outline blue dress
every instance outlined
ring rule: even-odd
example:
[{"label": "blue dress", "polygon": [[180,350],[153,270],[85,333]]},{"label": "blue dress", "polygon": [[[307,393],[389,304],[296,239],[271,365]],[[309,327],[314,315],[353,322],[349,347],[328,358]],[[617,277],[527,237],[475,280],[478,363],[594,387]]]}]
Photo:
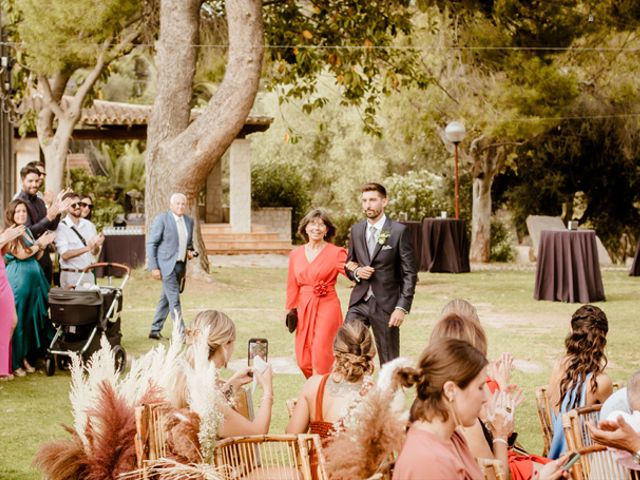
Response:
[{"label": "blue dress", "polygon": [[[23,368],[23,359],[38,352],[38,351],[47,346],[49,341],[53,338],[54,330],[48,316],[48,298],[49,284],[41,267],[37,261],[35,255],[22,260],[7,252],[4,256],[6,264],[6,274],[13,292],[18,320],[12,339],[12,369]],[[35,241],[30,231],[26,229],[25,242],[29,247],[33,245]]]},{"label": "blue dress", "polygon": [[[553,436],[550,447],[548,457],[555,460],[568,450],[562,422],[562,415],[573,409],[585,406],[587,389],[592,374],[590,372],[583,382],[579,382],[576,386],[566,392],[562,400],[561,406],[557,415],[552,412]],[[580,397],[576,398],[579,389]]]}]

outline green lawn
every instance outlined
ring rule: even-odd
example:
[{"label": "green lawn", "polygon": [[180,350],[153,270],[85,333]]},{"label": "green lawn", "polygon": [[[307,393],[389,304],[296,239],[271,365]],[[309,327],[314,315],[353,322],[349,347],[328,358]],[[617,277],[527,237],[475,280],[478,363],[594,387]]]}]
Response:
[{"label": "green lawn", "polygon": [[[578,305],[534,301],[532,295],[535,273],[531,271],[495,270],[460,274],[421,274],[412,313],[402,328],[401,350],[403,355],[416,357],[422,349],[441,308],[450,298],[460,297],[468,299],[478,307],[480,317],[488,333],[490,357],[507,350],[513,353],[519,367],[514,378],[526,392],[527,400],[518,413],[517,426],[520,441],[532,451],[538,452],[542,444],[534,402],[534,387],[546,383],[552,362],[561,354],[570,316]],[[246,342],[252,335],[269,338],[271,356],[293,356],[293,338],[284,327],[283,311],[286,270],[274,268],[214,268],[214,284],[190,282],[183,296],[186,320],[190,320],[198,310],[208,308],[224,310],[235,320],[238,330],[236,357],[246,355]],[[69,375],[64,371],[49,378],[40,373],[0,384],[0,479],[22,480],[39,478],[38,473],[30,468],[31,459],[41,442],[66,435],[58,424],[72,421],[68,397]],[[621,383],[640,365],[638,350],[640,334],[636,324],[640,278],[630,277],[623,271],[606,271],[603,276],[608,301],[600,304],[607,314],[610,322],[608,370],[614,381]],[[140,355],[155,344],[147,335],[161,284],[149,279],[144,272],[136,271],[126,289],[123,315],[124,345],[129,355]],[[303,381],[302,375],[276,375],[274,412],[271,432],[282,432],[286,421],[285,399],[294,397]],[[339,294],[344,306],[349,296],[348,283],[342,279],[339,284]]]}]

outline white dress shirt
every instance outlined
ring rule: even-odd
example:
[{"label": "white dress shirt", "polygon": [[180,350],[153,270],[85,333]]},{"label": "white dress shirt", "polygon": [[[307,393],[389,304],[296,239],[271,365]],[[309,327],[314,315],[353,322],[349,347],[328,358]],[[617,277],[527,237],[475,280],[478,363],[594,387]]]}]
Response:
[{"label": "white dress shirt", "polygon": [[184,220],[184,216],[180,216],[176,215],[172,211],[172,214],[176,222],[179,240],[178,253],[177,261],[185,261],[187,253],[187,234],[188,236],[186,225]]},{"label": "white dress shirt", "polygon": [[[85,245],[71,227],[72,226],[77,230],[84,239],[87,244],[98,235],[94,224],[88,220],[80,218],[78,224],[74,224],[70,217],[66,216],[58,225],[56,232],[55,243],[57,251],[60,256],[59,260],[61,269],[66,269],[81,270],[94,262],[94,255],[90,252],[86,252],[67,260],[63,260],[63,254],[71,250],[83,249]],[[61,286],[65,288],[70,285],[75,285],[80,275],[79,273],[61,271]],[[93,275],[87,274],[83,278],[82,283],[88,283],[93,284]]]}]

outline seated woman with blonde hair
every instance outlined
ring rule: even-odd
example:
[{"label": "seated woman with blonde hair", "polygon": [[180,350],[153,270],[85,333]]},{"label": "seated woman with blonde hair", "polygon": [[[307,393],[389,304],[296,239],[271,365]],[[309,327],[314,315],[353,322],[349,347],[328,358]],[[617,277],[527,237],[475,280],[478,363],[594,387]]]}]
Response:
[{"label": "seated woman with blonde hair", "polygon": [[334,425],[344,418],[359,397],[363,396],[371,385],[366,379],[374,372],[374,361],[376,353],[374,342],[368,328],[360,321],[351,321],[342,325],[336,335],[333,346],[334,362],[330,373],[323,375],[314,375],[307,380],[297,401],[295,409],[286,428],[286,433],[304,433],[308,431],[319,434],[324,441],[334,429]]},{"label": "seated woman with blonde hair", "polygon": [[[229,402],[223,409],[224,418],[218,432],[218,438],[242,435],[265,434],[269,431],[273,399],[272,380],[272,368],[268,366],[264,371],[260,372],[247,368],[238,371],[229,380],[222,382],[220,386]],[[232,356],[235,347],[236,331],[233,321],[224,313],[214,310],[206,310],[197,314],[186,333],[187,348],[184,354],[186,362],[193,367],[194,359],[195,338],[208,331],[207,342],[209,353],[208,361],[214,364],[216,368],[226,367]],[[252,381],[254,374],[263,391],[261,403],[253,421],[249,420],[232,408],[232,400],[235,389]],[[175,387],[171,400],[172,405],[179,409],[188,407],[187,396],[187,377],[183,371],[178,373]]]}]

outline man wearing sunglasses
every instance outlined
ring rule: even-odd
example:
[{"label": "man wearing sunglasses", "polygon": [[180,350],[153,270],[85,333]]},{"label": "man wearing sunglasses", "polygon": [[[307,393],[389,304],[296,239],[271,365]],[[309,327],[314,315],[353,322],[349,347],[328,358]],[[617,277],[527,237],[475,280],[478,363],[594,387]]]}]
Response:
[{"label": "man wearing sunglasses", "polygon": [[[104,236],[96,232],[95,224],[81,217],[80,195],[69,191],[62,199],[70,199],[70,203],[67,216],[60,222],[56,231],[56,246],[60,259],[60,284],[62,288],[71,288],[75,286],[84,268],[94,262],[94,256],[97,256],[104,241]],[[94,276],[87,274],[82,278],[82,283],[94,284]]]}]

